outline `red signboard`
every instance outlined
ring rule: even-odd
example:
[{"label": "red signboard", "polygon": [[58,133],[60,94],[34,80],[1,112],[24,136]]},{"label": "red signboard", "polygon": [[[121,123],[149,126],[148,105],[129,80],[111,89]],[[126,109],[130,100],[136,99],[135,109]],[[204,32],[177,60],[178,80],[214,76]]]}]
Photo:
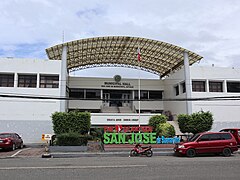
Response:
[{"label": "red signboard", "polygon": [[104,126],[104,132],[121,132],[125,133],[140,132],[152,132],[152,127],[150,126],[126,126],[120,125],[116,125],[114,126]]}]

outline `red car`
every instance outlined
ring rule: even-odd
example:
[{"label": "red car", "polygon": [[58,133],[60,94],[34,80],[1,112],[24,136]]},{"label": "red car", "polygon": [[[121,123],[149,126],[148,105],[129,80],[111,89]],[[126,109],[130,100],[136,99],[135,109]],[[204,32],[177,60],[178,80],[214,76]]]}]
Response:
[{"label": "red car", "polygon": [[21,137],[16,133],[0,133],[0,148],[5,149],[9,149],[14,151],[17,148],[23,148],[23,141]]},{"label": "red car", "polygon": [[235,138],[238,144],[238,148],[240,145],[240,128],[228,128],[220,130],[220,132],[230,132]]},{"label": "red car", "polygon": [[217,154],[221,154],[226,157],[231,155],[234,151],[238,151],[237,143],[236,140],[232,134],[228,132],[203,132],[205,133],[200,133],[196,134],[187,142],[181,143],[176,145],[175,149],[174,147],[175,154],[179,154],[189,156],[187,157],[192,157],[196,156],[196,154],[212,153]]}]

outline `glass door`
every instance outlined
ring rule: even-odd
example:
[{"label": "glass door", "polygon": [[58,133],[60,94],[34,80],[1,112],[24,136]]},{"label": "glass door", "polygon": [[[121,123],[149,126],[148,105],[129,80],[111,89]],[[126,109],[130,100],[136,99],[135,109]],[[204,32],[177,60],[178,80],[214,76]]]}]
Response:
[{"label": "glass door", "polygon": [[104,98],[103,103],[104,108],[105,107],[109,107],[110,93],[103,93],[103,100]]},{"label": "glass door", "polygon": [[122,101],[123,99],[122,103],[123,101],[122,105],[126,107],[126,106],[130,106],[130,100],[129,102],[130,96],[130,94],[124,94],[126,93],[122,94]]}]

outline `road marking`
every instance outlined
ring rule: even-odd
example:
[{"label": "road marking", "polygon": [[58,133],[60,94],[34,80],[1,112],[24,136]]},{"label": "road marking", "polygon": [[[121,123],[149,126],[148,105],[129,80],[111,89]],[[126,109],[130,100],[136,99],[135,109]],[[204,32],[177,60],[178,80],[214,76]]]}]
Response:
[{"label": "road marking", "polygon": [[20,152],[31,149],[32,148],[25,148],[27,149],[23,149],[18,151],[9,157],[14,157],[20,153]]},{"label": "road marking", "polygon": [[148,165],[117,165],[115,166],[53,166],[45,167],[47,166],[41,167],[0,167],[0,170],[18,170],[35,169],[91,169],[96,168],[94,169],[105,168],[122,168],[139,167],[145,167]]}]

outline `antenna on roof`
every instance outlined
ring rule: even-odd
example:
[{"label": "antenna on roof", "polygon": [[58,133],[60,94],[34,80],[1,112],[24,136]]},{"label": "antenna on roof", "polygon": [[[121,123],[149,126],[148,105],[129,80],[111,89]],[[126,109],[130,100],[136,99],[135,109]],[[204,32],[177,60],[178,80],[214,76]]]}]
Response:
[{"label": "antenna on roof", "polygon": [[64,35],[64,31],[63,29],[62,36],[62,43],[64,43],[65,33]]}]

